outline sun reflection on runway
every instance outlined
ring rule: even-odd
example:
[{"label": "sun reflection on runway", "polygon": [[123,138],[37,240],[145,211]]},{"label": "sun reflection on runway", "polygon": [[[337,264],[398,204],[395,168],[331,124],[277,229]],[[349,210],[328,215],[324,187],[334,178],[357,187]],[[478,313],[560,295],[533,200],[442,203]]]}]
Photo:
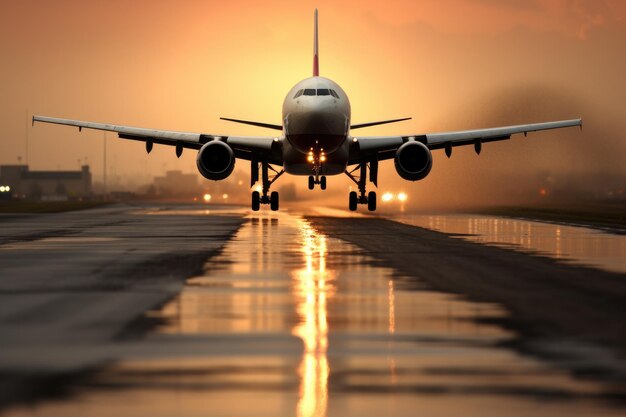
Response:
[{"label": "sun reflection on runway", "polygon": [[396,216],[394,220],[404,223],[455,235],[467,240],[540,254],[576,264],[581,264],[618,273],[626,272],[626,235],[577,226],[564,225],[535,221],[479,215],[447,214],[449,215],[408,215]]},{"label": "sun reflection on runway", "polygon": [[334,278],[334,274],[326,269],[327,244],[325,236],[315,231],[306,221],[302,220],[300,225],[301,235],[301,250],[306,266],[293,272],[293,292],[296,302],[296,309],[299,322],[292,330],[292,334],[301,338],[304,344],[304,354],[298,370],[300,378],[299,397],[297,405],[297,415],[303,417],[326,416],[328,397],[328,379],[330,371],[327,355],[328,339],[327,301],[332,297],[334,290],[332,282]]}]

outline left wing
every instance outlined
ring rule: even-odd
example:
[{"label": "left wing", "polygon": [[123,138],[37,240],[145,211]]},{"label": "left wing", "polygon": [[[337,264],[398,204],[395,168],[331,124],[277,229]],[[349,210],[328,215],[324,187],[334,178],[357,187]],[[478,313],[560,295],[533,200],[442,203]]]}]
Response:
[{"label": "left wing", "polygon": [[180,156],[183,148],[199,149],[206,143],[213,140],[218,140],[227,143],[233,150],[238,159],[265,161],[282,166],[282,155],[280,148],[282,138],[274,137],[244,137],[173,131],[141,128],[128,126],[98,123],[83,121],[42,116],[33,116],[32,123],[41,122],[78,127],[80,132],[83,128],[116,132],[119,138],[146,142],[146,150],[150,152],[154,143],[166,145],[175,146],[177,155]]},{"label": "left wing", "polygon": [[510,126],[472,130],[401,136],[357,137],[352,138],[353,143],[350,152],[349,164],[355,164],[372,159],[375,155],[380,160],[390,159],[394,157],[396,150],[404,143],[410,140],[420,141],[431,150],[445,148],[447,156],[451,155],[452,147],[467,145],[474,145],[477,153],[480,153],[482,143],[510,139],[511,135],[521,133],[525,135],[530,132],[577,126],[582,127],[582,119],[573,119],[570,120]]}]

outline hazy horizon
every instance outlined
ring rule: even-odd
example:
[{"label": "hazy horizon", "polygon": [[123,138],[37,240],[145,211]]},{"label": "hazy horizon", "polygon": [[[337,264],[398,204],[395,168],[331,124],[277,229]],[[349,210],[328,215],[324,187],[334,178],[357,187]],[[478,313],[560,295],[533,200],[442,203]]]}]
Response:
[{"label": "hazy horizon", "polygon": [[[28,135],[28,161],[33,169],[73,169],[86,162],[91,165],[95,181],[101,181],[103,133],[49,125],[30,126],[30,115],[37,114],[128,125],[219,134],[272,135],[271,131],[219,121],[220,116],[280,123],[282,100],[292,85],[311,74],[312,16],[315,6],[320,11],[320,74],[339,82],[351,100],[354,123],[401,117],[414,117],[408,122],[360,130],[361,135],[423,133],[584,117],[584,128],[517,136],[512,140],[486,145],[478,158],[471,147],[455,148],[450,161],[442,151],[434,151],[434,168],[427,179],[412,184],[399,178],[390,162],[383,162],[379,180],[380,190],[402,190],[411,194],[411,203],[460,204],[481,201],[499,202],[529,199],[540,180],[558,181],[561,188],[592,190],[613,179],[619,184],[626,176],[626,143],[623,138],[626,55],[626,2],[545,0],[496,2],[488,0],[409,1],[371,2],[273,2],[267,3],[186,1],[90,2],[66,0],[50,3],[30,1],[0,3],[0,46],[4,86],[0,101],[3,131],[0,141],[0,164],[25,162]],[[157,145],[148,157],[141,143],[120,140],[108,133],[108,175],[146,181],[169,170],[196,171],[195,152],[188,150],[177,160],[173,148]],[[347,200],[348,178],[329,177],[329,195]],[[306,196],[306,178],[285,176],[276,185],[295,183],[299,194]],[[249,163],[239,160],[235,172],[249,176]]]}]

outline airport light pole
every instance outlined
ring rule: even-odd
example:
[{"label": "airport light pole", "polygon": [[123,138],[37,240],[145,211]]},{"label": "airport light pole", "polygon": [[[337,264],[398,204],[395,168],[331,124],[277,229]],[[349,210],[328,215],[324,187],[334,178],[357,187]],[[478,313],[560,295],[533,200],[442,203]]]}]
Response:
[{"label": "airport light pole", "polygon": [[104,131],[103,134],[103,192],[104,196],[106,196],[107,190],[107,179],[106,170],[107,158],[106,135],[106,131]]},{"label": "airport light pole", "polygon": [[28,108],[26,108],[25,129],[25,164],[28,165],[29,149],[29,131],[30,133],[29,126],[29,112]]}]

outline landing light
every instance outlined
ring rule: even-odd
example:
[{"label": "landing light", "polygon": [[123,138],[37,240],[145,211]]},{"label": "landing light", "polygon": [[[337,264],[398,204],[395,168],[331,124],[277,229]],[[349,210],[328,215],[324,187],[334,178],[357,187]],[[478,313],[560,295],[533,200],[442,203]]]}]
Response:
[{"label": "landing light", "polygon": [[385,192],[382,196],[381,198],[383,203],[393,202],[391,201],[396,201],[403,203],[408,200],[408,196],[406,193],[402,192],[396,194],[389,192]]},{"label": "landing light", "polygon": [[309,154],[308,158],[307,156],[307,160],[310,162],[313,162],[314,160],[314,158],[312,154]]},{"label": "landing light", "polygon": [[208,194],[204,194],[203,199],[205,202],[209,202],[211,199],[212,198],[210,194],[206,193]]},{"label": "landing light", "polygon": [[327,159],[326,158],[323,154],[320,158],[321,162],[323,162]]},{"label": "landing light", "polygon": [[0,186],[0,192],[10,192],[10,186],[6,185],[8,186]]}]

